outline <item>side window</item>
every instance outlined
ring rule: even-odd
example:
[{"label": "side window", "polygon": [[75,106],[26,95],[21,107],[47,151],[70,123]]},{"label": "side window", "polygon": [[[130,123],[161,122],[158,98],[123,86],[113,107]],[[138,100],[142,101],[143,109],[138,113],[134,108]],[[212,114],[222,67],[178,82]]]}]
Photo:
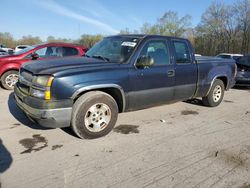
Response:
[{"label": "side window", "polygon": [[187,45],[186,42],[178,41],[174,41],[173,44],[174,42],[175,53],[176,59],[176,63],[179,64],[191,63],[190,53]]},{"label": "side window", "polygon": [[51,57],[55,57],[59,56],[57,54],[57,47],[49,46],[50,47],[45,47],[40,49],[34,52],[36,53],[40,56],[38,57],[46,58]]},{"label": "side window", "polygon": [[147,43],[146,43],[141,52],[139,57],[146,56],[148,56],[154,59],[154,64],[157,65],[166,65],[170,64],[169,51],[166,42],[162,40],[158,40],[154,41],[150,41]]},{"label": "side window", "polygon": [[47,47],[43,48],[42,48],[34,52],[36,53],[40,56],[38,57],[45,57],[46,55]]},{"label": "side window", "polygon": [[68,47],[63,47],[63,56],[71,56],[78,55],[78,50],[76,48]]}]

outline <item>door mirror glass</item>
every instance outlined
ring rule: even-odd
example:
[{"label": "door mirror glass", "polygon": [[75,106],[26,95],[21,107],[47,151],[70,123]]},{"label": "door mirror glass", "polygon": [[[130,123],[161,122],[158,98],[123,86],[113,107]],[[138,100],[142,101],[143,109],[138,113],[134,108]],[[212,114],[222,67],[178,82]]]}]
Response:
[{"label": "door mirror glass", "polygon": [[32,60],[36,60],[40,57],[39,56],[37,53],[34,53],[31,55],[32,59]]},{"label": "door mirror glass", "polygon": [[146,68],[151,67],[154,63],[154,59],[152,57],[148,56],[142,56],[138,58],[136,65],[137,68]]}]

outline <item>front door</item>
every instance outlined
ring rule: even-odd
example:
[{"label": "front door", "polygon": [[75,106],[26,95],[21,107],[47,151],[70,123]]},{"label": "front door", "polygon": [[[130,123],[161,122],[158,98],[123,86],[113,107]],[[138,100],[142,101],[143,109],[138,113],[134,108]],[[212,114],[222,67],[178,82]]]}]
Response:
[{"label": "front door", "polygon": [[[167,40],[160,39],[158,40],[151,40],[145,43],[135,63],[135,67],[129,71],[130,84],[132,85],[132,89],[129,93],[129,109],[131,110],[144,108],[157,105],[164,104],[172,100],[173,99],[173,95],[175,79],[175,72],[173,63],[171,65],[169,49]],[[154,62],[154,65],[139,67],[136,63],[143,57],[151,58]]]}]

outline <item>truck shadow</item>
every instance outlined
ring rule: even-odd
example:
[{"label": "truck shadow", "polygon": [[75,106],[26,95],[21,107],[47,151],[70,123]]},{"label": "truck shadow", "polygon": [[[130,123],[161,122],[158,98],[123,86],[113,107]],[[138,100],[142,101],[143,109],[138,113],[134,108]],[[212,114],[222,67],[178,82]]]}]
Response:
[{"label": "truck shadow", "polygon": [[250,91],[250,85],[249,87],[247,86],[235,86],[231,89],[242,90]]},{"label": "truck shadow", "polygon": [[186,103],[195,105],[204,107],[204,103],[203,105],[202,100],[198,99],[188,99],[190,100],[182,101]]},{"label": "truck shadow", "polygon": [[9,111],[15,119],[24,125],[30,128],[35,129],[43,130],[47,130],[50,128],[45,128],[40,126],[34,122],[31,121],[21,110],[16,104],[14,97],[14,93],[12,92],[9,96],[8,101],[8,105]]},{"label": "truck shadow", "polygon": [[[2,140],[0,138],[0,174],[6,171],[11,165],[13,160],[11,155],[10,153],[7,149],[3,144]],[[0,181],[0,185],[1,187],[1,183]]]}]

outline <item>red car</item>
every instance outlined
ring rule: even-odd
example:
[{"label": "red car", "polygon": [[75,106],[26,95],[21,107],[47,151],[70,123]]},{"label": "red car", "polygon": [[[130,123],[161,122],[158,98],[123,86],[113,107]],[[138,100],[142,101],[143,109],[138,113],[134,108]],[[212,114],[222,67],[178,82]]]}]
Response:
[{"label": "red car", "polygon": [[18,79],[18,71],[22,64],[32,60],[38,60],[36,59],[42,60],[50,58],[56,58],[70,56],[83,56],[87,50],[87,48],[83,46],[65,43],[47,43],[45,44],[41,44],[28,47],[11,55],[3,56],[0,57],[0,73],[1,83],[4,88],[10,90],[14,88],[14,86]]}]

